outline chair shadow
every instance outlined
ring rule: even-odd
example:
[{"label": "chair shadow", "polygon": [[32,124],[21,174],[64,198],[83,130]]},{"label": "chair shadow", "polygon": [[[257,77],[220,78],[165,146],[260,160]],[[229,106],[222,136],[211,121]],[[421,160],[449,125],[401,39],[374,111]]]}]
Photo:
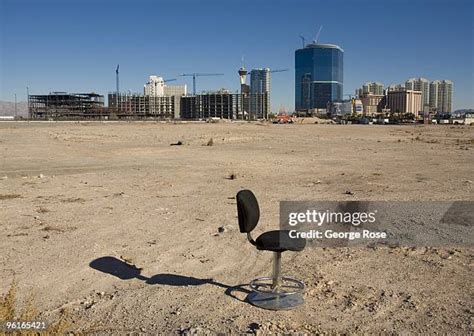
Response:
[{"label": "chair shadow", "polygon": [[146,280],[146,278],[140,275],[141,269],[127,263],[114,257],[106,256],[108,257],[102,257],[94,260],[88,265],[92,268],[97,270],[117,277],[122,280],[127,280],[135,278],[142,280]]},{"label": "chair shadow", "polygon": [[90,262],[89,266],[94,269],[104,273],[112,275],[122,280],[139,279],[150,285],[183,286],[198,286],[208,284],[217,286],[225,289],[225,294],[241,302],[248,302],[244,299],[241,299],[234,294],[234,292],[241,292],[247,294],[252,292],[244,287],[249,284],[241,284],[233,286],[228,285],[217,282],[212,279],[201,279],[193,277],[173,274],[164,273],[153,275],[152,277],[148,277],[141,275],[141,270],[142,269],[111,256],[107,256],[98,258]]},{"label": "chair shadow", "polygon": [[[179,286],[197,286],[207,284],[212,284],[214,279],[200,279],[188,276],[176,275],[177,274],[160,273],[162,274],[157,274],[147,279],[146,283],[150,285],[156,285]],[[220,283],[216,285],[221,285]]]}]

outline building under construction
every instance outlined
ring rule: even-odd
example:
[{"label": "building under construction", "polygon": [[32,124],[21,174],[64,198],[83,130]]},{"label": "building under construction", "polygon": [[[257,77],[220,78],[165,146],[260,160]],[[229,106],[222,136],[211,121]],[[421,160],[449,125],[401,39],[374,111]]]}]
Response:
[{"label": "building under construction", "polygon": [[181,119],[207,119],[211,118],[230,119],[240,119],[242,116],[242,95],[237,93],[231,93],[225,90],[222,90],[217,92],[213,92],[191,96],[187,96],[181,97]]},{"label": "building under construction", "polygon": [[28,109],[30,119],[45,120],[72,119],[100,119],[104,113],[104,96],[94,93],[78,93],[52,92],[47,95],[28,95]]},{"label": "building under construction", "polygon": [[115,93],[109,93],[108,98],[108,104],[110,113],[115,115],[118,119],[178,119],[180,116],[180,110],[181,96],[155,96],[140,94],[119,94],[118,100]]}]

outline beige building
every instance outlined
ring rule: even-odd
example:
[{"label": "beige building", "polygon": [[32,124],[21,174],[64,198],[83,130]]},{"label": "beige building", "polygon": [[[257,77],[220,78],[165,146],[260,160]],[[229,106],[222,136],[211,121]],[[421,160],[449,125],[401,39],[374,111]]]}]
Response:
[{"label": "beige building", "polygon": [[364,94],[360,99],[362,103],[363,107],[364,114],[367,115],[374,115],[381,112],[385,107],[386,101],[385,96],[382,94]]},{"label": "beige building", "polygon": [[422,114],[422,104],[421,91],[407,90],[399,91],[389,91],[387,97],[387,106],[391,111],[393,113],[413,113],[417,117]]},{"label": "beige building", "polygon": [[408,79],[405,83],[405,88],[408,90],[421,91],[422,93],[422,107],[429,106],[429,99],[430,83],[428,79],[424,78],[410,78],[412,79]]}]

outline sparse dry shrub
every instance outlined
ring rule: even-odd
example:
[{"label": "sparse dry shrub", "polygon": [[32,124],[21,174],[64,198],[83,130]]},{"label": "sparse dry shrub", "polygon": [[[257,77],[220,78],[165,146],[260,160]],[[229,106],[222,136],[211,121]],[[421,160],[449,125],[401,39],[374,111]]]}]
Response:
[{"label": "sparse dry shrub", "polygon": [[24,304],[24,307],[22,308],[18,318],[17,319],[21,321],[31,321],[36,320],[39,314],[38,310],[35,306],[35,298],[34,294],[31,293]]},{"label": "sparse dry shrub", "polygon": [[[17,303],[18,289],[17,283],[14,279],[8,291],[4,296],[0,298],[0,321],[37,321],[41,320],[40,313],[36,306],[35,297],[33,293],[30,294],[22,307],[16,307]],[[31,336],[35,335],[48,336],[53,336],[64,335],[71,332],[71,328],[72,326],[68,312],[62,309],[56,321],[48,326],[46,330],[21,330],[6,333],[4,332],[0,332],[0,336],[7,335],[9,336],[14,335]],[[73,335],[79,335],[75,331]]]},{"label": "sparse dry shrub", "polygon": [[6,200],[10,199],[21,198],[21,195],[15,194],[8,194],[4,195],[0,195],[0,200]]},{"label": "sparse dry shrub", "polygon": [[5,296],[1,298],[0,303],[0,320],[4,321],[8,320],[12,320],[15,316],[15,300],[17,289],[17,285],[15,281],[13,281],[8,291],[5,295]]}]

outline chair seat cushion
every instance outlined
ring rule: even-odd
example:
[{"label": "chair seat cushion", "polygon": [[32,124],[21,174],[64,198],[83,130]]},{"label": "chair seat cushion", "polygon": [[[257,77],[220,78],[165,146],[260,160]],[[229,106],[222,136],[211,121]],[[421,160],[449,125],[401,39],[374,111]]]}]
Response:
[{"label": "chair seat cushion", "polygon": [[256,246],[258,250],[265,250],[277,252],[292,251],[300,251],[304,249],[306,242],[305,238],[290,238],[288,230],[272,230],[274,231],[269,231],[262,234],[256,239]]}]

